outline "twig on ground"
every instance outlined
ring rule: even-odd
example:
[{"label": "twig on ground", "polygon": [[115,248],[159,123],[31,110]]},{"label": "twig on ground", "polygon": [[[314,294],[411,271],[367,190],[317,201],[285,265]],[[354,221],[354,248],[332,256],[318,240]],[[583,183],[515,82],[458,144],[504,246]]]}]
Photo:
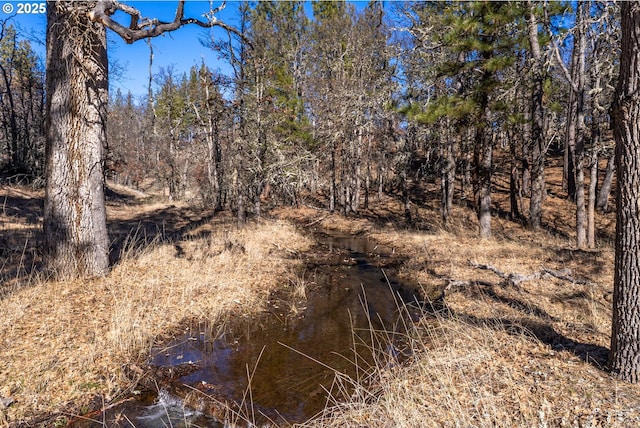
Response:
[{"label": "twig on ground", "polygon": [[306,223],[306,227],[308,227],[320,222],[328,217],[329,216],[328,214],[326,215],[321,217],[315,220],[314,221],[307,224]]}]

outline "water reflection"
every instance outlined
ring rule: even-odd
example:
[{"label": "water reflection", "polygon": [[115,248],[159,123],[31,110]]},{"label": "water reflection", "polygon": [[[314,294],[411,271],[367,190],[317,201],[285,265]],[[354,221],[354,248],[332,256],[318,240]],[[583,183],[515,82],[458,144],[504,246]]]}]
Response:
[{"label": "water reflection", "polygon": [[[398,300],[408,301],[417,298],[374,265],[371,260],[389,255],[390,251],[360,237],[328,237],[323,240],[326,258],[333,260],[325,266],[317,263],[312,273],[313,290],[307,294],[306,308],[294,310],[289,302],[275,300],[269,311],[258,318],[231,320],[222,334],[214,335],[197,326],[164,346],[153,350],[152,365],[159,367],[189,368],[173,385],[189,385],[192,391],[198,390],[202,400],[190,404],[205,414],[210,413],[205,400],[233,402],[243,418],[259,423],[283,424],[307,420],[324,407],[337,372],[355,378],[358,370],[365,371],[372,360],[371,329],[389,332],[385,337],[392,341],[398,322]],[[199,412],[181,410],[180,402],[167,401],[171,395],[164,390],[154,404],[132,412],[129,417],[139,421],[134,426],[165,426],[163,422],[153,417],[169,417],[200,426],[216,426],[212,419],[204,419]],[[376,348],[388,351],[391,358],[399,355],[394,344],[378,344]]]}]

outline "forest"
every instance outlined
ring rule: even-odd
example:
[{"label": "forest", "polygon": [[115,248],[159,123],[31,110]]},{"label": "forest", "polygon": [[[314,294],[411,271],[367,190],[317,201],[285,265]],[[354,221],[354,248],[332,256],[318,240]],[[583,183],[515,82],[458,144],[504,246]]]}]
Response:
[{"label": "forest", "polygon": [[[586,1],[244,1],[223,3],[201,18],[184,17],[184,1],[179,1],[173,22],[144,17],[126,2],[49,2],[47,9],[47,58],[39,58],[29,36],[10,18],[0,22],[0,200],[4,200],[0,230],[0,306],[7,316],[1,325],[0,359],[12,362],[0,374],[0,426],[137,426],[107,413],[156,381],[177,382],[175,373],[161,375],[148,356],[178,329],[205,321],[209,329],[241,314],[250,318],[266,310],[282,283],[288,283],[286,304],[295,317],[309,307],[322,275],[308,267],[325,265],[317,234],[363,237],[377,244],[368,253],[391,286],[386,269],[418,293],[424,313],[417,322],[411,301],[397,310],[413,321],[403,321],[401,364],[389,363],[386,341],[395,334],[370,328],[375,358],[352,379],[331,387],[322,412],[285,423],[264,410],[273,426],[336,426],[630,426],[640,422],[640,397],[634,384],[640,380],[640,237],[638,112],[640,5],[636,2]],[[202,62],[186,71],[167,66],[154,74],[154,38],[189,25],[223,30],[224,36],[204,30],[198,42],[218,55],[224,66]],[[107,31],[129,43],[148,43],[149,82],[144,96],[110,88],[109,81],[128,70],[108,65]],[[65,357],[34,362],[38,369],[16,362],[51,345]],[[259,426],[252,409],[240,406],[231,420],[241,426]],[[233,20],[219,21],[215,15],[225,8],[235,10]],[[349,250],[341,258],[356,267],[360,260]],[[39,340],[18,345],[21,330]],[[213,411],[198,410],[213,419],[228,421]],[[194,399],[190,392],[180,395],[186,405]],[[189,421],[180,426],[218,426]]]},{"label": "forest", "polygon": [[[494,157],[509,168],[509,217],[535,229],[543,225],[544,171],[547,156],[563,155],[563,188],[576,203],[576,245],[580,248],[595,247],[594,212],[610,210],[611,185],[614,173],[613,146],[609,112],[617,73],[619,50],[619,23],[614,2],[545,3],[541,2],[473,3],[409,2],[386,4],[373,1],[357,9],[352,3],[313,2],[311,17],[302,2],[263,2],[238,4],[238,25],[243,37],[230,33],[228,40],[203,40],[231,66],[228,76],[203,64],[181,74],[171,67],[149,77],[148,95],[142,100],[118,90],[109,97],[108,134],[105,174],[108,180],[135,187],[151,177],[164,187],[170,200],[196,200],[215,209],[231,209],[241,221],[248,215],[260,216],[262,200],[268,199],[277,204],[300,204],[301,195],[312,195],[333,212],[356,213],[384,193],[403,194],[407,222],[412,223],[412,182],[440,181],[441,215],[446,224],[455,198],[478,209],[480,237],[491,236],[491,194]],[[3,169],[13,181],[41,183],[44,176],[44,69],[30,46],[7,21],[2,30],[3,65],[2,136]],[[601,158],[606,160],[604,180],[597,181]]]}]

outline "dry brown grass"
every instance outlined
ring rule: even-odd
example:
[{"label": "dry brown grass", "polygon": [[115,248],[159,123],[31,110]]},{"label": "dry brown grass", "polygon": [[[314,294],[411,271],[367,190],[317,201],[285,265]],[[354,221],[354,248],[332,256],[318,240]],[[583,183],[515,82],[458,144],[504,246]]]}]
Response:
[{"label": "dry brown grass", "polygon": [[[533,232],[506,218],[493,217],[493,239],[482,241],[477,238],[477,228],[473,211],[455,206],[452,223],[445,226],[438,217],[437,209],[427,204],[412,207],[417,230],[404,224],[398,202],[390,200],[360,214],[371,221],[344,219],[332,214],[307,208],[282,214],[303,224],[317,224],[351,233],[365,234],[405,259],[400,275],[406,279],[423,287],[426,295],[436,298],[452,279],[468,284],[445,293],[443,310],[436,316],[427,316],[412,326],[408,364],[391,365],[384,357],[373,367],[361,368],[369,375],[365,378],[342,380],[335,389],[340,392],[353,389],[349,400],[332,402],[319,417],[301,426],[308,427],[477,427],[638,426],[640,422],[640,391],[637,386],[622,383],[611,377],[605,368],[610,336],[614,253],[612,243],[615,214],[597,214],[598,248],[593,250],[577,250],[574,241],[574,205],[559,195],[550,193],[545,202],[545,228]],[[574,278],[587,284],[545,276],[512,287],[493,272],[477,268],[478,264],[489,264],[505,274],[517,273],[527,275],[546,269],[569,269]],[[556,176],[552,172],[549,187],[557,191]],[[496,197],[496,204],[505,209],[506,198]]]},{"label": "dry brown grass", "polygon": [[15,187],[6,187],[0,186],[0,299],[5,294],[19,287],[26,282],[30,282],[29,275],[33,272],[37,257],[37,251],[36,247],[41,229],[41,210],[43,191],[37,192],[27,188]]},{"label": "dry brown grass", "polygon": [[441,317],[416,324],[410,340],[412,357],[406,365],[389,365],[388,360],[380,359],[367,382],[356,383],[348,382],[353,389],[350,400],[334,403],[318,418],[302,425],[306,428],[315,427],[519,427],[637,426],[640,421],[640,412],[637,407],[638,399],[633,388],[619,384],[600,370],[584,362],[570,353],[553,350],[529,334],[515,333],[496,324],[478,325],[453,317]]},{"label": "dry brown grass", "polygon": [[98,394],[109,400],[125,388],[129,380],[122,374],[122,365],[145,358],[154,343],[176,329],[187,320],[195,319],[216,325],[229,316],[249,315],[262,309],[270,292],[293,278],[300,261],[296,254],[309,248],[312,243],[284,222],[254,222],[241,231],[224,222],[214,227],[206,223],[180,242],[164,243],[160,240],[148,243],[130,242],[123,257],[107,278],[79,281],[40,281],[14,289],[0,301],[0,383],[3,397],[11,396],[15,401],[11,407],[4,409],[0,424],[23,420],[30,416],[65,410],[71,401],[76,406],[87,398]]},{"label": "dry brown grass", "polygon": [[[274,210],[274,214],[310,227],[369,236],[403,259],[400,276],[423,287],[426,295],[436,298],[452,279],[468,284],[449,291],[444,298],[444,308],[435,316],[425,316],[410,326],[406,342],[410,356],[404,365],[396,363],[382,348],[373,367],[361,367],[359,379],[341,379],[335,386],[336,397],[349,390],[350,400],[332,402],[322,414],[302,427],[475,427],[638,426],[640,422],[640,389],[612,379],[603,367],[609,343],[613,273],[613,214],[598,215],[598,249],[585,251],[574,248],[574,207],[560,194],[557,170],[549,172],[549,195],[545,202],[544,229],[533,232],[506,218],[493,218],[493,239],[478,241],[475,216],[468,208],[455,207],[452,224],[442,225],[433,201],[413,206],[414,225],[405,226],[400,202],[389,198],[351,219],[312,208]],[[6,415],[13,421],[35,413],[50,412],[97,393],[110,398],[126,387],[120,366],[147,355],[151,345],[187,319],[208,319],[213,325],[229,314],[249,313],[260,309],[265,296],[284,276],[300,297],[305,293],[304,278],[294,272],[299,262],[295,255],[312,245],[285,223],[259,223],[241,232],[209,221],[172,244],[132,245],[108,278],[81,282],[41,282],[30,287],[15,286],[0,303],[0,361],[8,362],[0,368],[0,395],[12,394],[16,401]],[[180,206],[174,208],[158,202],[139,206],[112,204],[111,217],[124,222],[136,217],[155,218],[155,212],[175,216],[178,228],[200,217]],[[505,273],[531,274],[542,269],[570,269],[574,278],[590,282],[582,284],[545,276],[512,287],[491,271],[479,269],[472,264],[488,264]],[[502,193],[495,194],[496,206],[505,209],[507,200]]]},{"label": "dry brown grass", "polygon": [[[333,402],[320,417],[303,425],[307,427],[476,427],[637,426],[640,422],[640,399],[638,387],[621,383],[610,377],[604,366],[609,342],[611,311],[610,302],[613,278],[613,249],[608,244],[592,251],[577,251],[570,242],[546,231],[532,232],[511,225],[505,220],[496,220],[498,232],[492,240],[479,241],[474,230],[464,226],[465,211],[457,207],[460,223],[427,231],[379,229],[370,224],[368,235],[407,258],[401,275],[421,284],[429,295],[437,296],[450,280],[466,281],[469,285],[446,294],[445,309],[436,316],[424,317],[412,326],[409,341],[411,357],[406,365],[391,365],[384,357],[372,368],[363,368],[369,375],[365,380],[344,380],[354,391],[346,402]],[[475,267],[469,263],[489,264],[505,273],[531,274],[542,269],[570,269],[574,278],[589,281],[587,285],[546,277],[524,282],[517,287],[506,284],[495,273]],[[435,217],[435,213],[425,210],[422,215]]]}]

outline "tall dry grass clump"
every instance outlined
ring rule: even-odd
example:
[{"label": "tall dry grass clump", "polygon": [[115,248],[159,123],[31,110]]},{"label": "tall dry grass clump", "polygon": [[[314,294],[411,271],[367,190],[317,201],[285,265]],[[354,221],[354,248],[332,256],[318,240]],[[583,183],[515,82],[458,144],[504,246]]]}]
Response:
[{"label": "tall dry grass clump", "polygon": [[312,243],[285,222],[252,223],[240,231],[229,225],[214,227],[205,225],[193,232],[193,237],[176,242],[164,243],[160,240],[148,243],[132,240],[123,253],[123,257],[107,278],[79,281],[42,281],[16,291],[0,301],[0,381],[2,397],[12,396],[14,404],[3,412],[4,421],[18,421],[30,415],[59,411],[73,401],[77,404],[85,398],[99,393],[108,401],[125,388],[128,382],[121,370],[123,365],[147,357],[152,346],[187,321],[197,319],[215,325],[230,316],[249,316],[262,309],[269,293],[277,287],[288,284],[300,264],[297,253],[308,249]]},{"label": "tall dry grass clump", "polygon": [[[428,317],[412,324],[400,350],[408,358],[403,362],[397,361],[384,349],[377,349],[378,357],[372,367],[360,367],[363,374],[356,379],[337,377],[333,390],[334,398],[319,416],[299,427],[306,428],[360,427],[397,428],[442,427],[621,427],[638,426],[640,419],[636,390],[628,385],[619,384],[600,370],[568,352],[553,350],[525,329],[512,330],[499,322],[476,324],[445,313],[434,317]],[[383,336],[391,333],[377,332]]]}]

